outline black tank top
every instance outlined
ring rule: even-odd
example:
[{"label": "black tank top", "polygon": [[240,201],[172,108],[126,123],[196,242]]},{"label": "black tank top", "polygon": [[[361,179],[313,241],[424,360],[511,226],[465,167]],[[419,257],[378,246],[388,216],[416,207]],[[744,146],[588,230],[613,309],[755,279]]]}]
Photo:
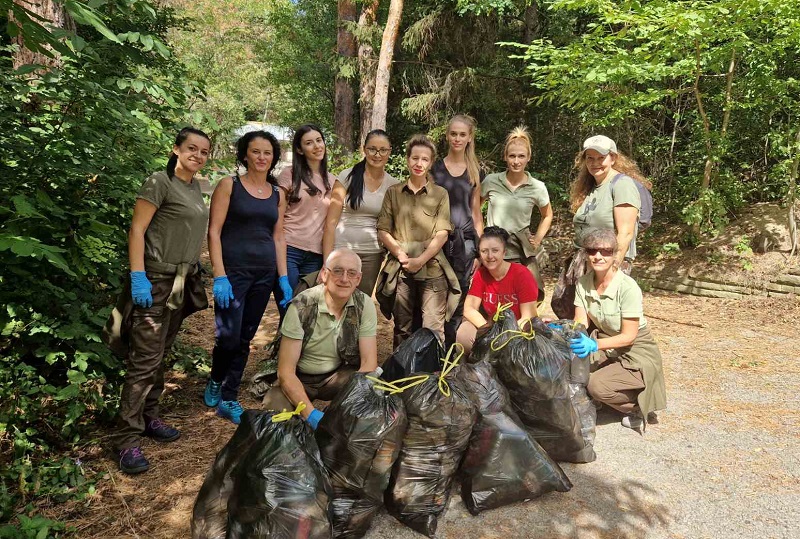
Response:
[{"label": "black tank top", "polygon": [[280,197],[277,186],[271,186],[273,190],[272,195],[267,199],[259,199],[254,197],[246,190],[238,176],[234,178],[227,215],[221,233],[221,240],[223,260],[226,269],[255,269],[276,267],[276,253],[273,235],[275,225],[279,215],[278,205]]}]

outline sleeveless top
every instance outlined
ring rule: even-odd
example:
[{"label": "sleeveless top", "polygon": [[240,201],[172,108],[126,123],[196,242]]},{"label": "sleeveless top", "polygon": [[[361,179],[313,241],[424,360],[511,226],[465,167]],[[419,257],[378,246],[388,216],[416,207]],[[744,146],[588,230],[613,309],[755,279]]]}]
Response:
[{"label": "sleeveless top", "polygon": [[272,195],[267,199],[259,199],[253,196],[246,190],[238,176],[234,178],[227,215],[221,233],[221,240],[223,260],[226,270],[235,269],[259,269],[276,267],[276,252],[273,236],[274,228],[279,216],[279,204],[280,196],[278,187],[272,186]]}]

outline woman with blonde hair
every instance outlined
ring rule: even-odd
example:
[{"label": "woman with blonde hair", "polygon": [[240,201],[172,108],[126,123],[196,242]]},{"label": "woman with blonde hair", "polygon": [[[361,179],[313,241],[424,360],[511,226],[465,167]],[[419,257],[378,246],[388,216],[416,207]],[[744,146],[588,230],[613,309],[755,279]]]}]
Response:
[{"label": "woman with blonde hair", "polygon": [[[431,174],[436,184],[447,190],[450,202],[450,212],[453,229],[444,248],[444,252],[459,280],[462,291],[466,291],[469,287],[476,263],[476,243],[483,230],[480,195],[481,175],[475,149],[475,136],[477,124],[473,118],[464,114],[459,114],[452,117],[448,123],[445,135],[447,143],[447,154],[432,165]],[[455,342],[456,332],[463,316],[465,294],[462,298],[453,316],[445,326],[445,342],[447,346]]]},{"label": "woman with blonde hair", "polygon": [[573,220],[575,228],[574,244],[577,251],[565,265],[566,269],[562,271],[552,304],[553,311],[561,318],[574,318],[573,304],[575,283],[587,270],[587,263],[581,246],[587,233],[595,229],[605,229],[615,231],[617,240],[616,261],[621,271],[629,275],[636,255],[636,237],[642,200],[637,182],[649,190],[652,186],[644,177],[635,163],[619,151],[614,140],[602,135],[595,135],[585,140],[582,151],[577,154],[574,168],[578,171],[570,190],[570,207],[575,214]]},{"label": "woman with blonde hair", "polygon": [[[534,178],[526,169],[532,155],[532,145],[530,136],[525,128],[520,126],[512,130],[506,138],[503,155],[507,165],[506,171],[487,175],[481,186],[482,200],[488,201],[487,226],[498,226],[509,232],[510,236],[503,259],[516,262],[528,267],[538,284],[538,302],[543,301],[545,292],[537,258],[544,255],[541,244],[552,223],[553,213],[547,189],[543,182]],[[538,208],[540,219],[535,231],[532,231],[534,208]]]}]

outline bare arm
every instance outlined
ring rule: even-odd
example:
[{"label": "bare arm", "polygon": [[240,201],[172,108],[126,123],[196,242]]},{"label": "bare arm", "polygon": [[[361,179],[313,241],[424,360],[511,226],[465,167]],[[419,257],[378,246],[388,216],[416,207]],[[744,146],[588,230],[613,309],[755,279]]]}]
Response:
[{"label": "bare arm", "polygon": [[537,317],[537,310],[536,305],[538,304],[534,301],[520,304],[521,319],[527,319],[531,320]]},{"label": "bare arm", "polygon": [[631,345],[637,337],[639,328],[639,318],[622,318],[621,333],[615,336],[598,339],[598,348],[601,350],[613,349],[626,347]]},{"label": "bare arm", "polygon": [[537,247],[541,244],[551,225],[554,214],[551,204],[547,204],[546,206],[539,208],[541,219],[537,228],[535,235],[531,236],[530,240],[531,246]]},{"label": "bare arm", "polygon": [[378,230],[378,238],[381,243],[393,256],[399,260],[401,264],[405,263],[408,259],[407,255],[395,238],[388,231],[382,230]]},{"label": "bare arm", "polygon": [[617,233],[617,259],[618,265],[622,263],[631,243],[635,235],[636,223],[639,211],[636,207],[629,204],[623,204],[614,207],[613,211],[614,215],[614,222]]},{"label": "bare arm", "polygon": [[377,358],[377,340],[375,336],[368,337],[359,337],[359,351],[361,360],[359,372],[371,372],[376,370],[378,365]]},{"label": "bare arm", "polygon": [[335,232],[343,210],[346,194],[346,189],[342,183],[336,180],[331,195],[330,203],[325,222],[322,245],[323,253],[323,260],[327,260],[328,255],[333,251],[335,243]]},{"label": "bare arm", "polygon": [[158,208],[150,202],[139,198],[135,203],[131,225],[128,236],[129,242],[128,252],[129,257],[130,271],[145,271],[144,258],[145,233],[154,215]]},{"label": "bare arm", "polygon": [[286,196],[283,190],[279,188],[277,193],[279,197],[279,214],[273,232],[273,240],[275,244],[278,270],[278,276],[284,276],[288,274],[287,265],[287,251],[284,227],[284,217],[287,205],[286,200]]},{"label": "bare arm", "polygon": [[476,240],[482,236],[484,227],[483,218],[481,211],[482,200],[480,194],[480,185],[476,185],[473,190],[471,198],[471,207],[473,222],[477,237]]},{"label": "bare arm", "polygon": [[467,295],[465,299],[463,317],[477,328],[479,328],[487,323],[487,321],[480,312],[479,310],[481,303],[481,298],[471,295]]},{"label": "bare arm", "polygon": [[588,316],[584,308],[576,306],[575,307],[574,321],[578,323],[582,324],[586,327],[588,327]]},{"label": "bare arm", "polygon": [[208,240],[209,254],[212,265],[214,278],[226,275],[222,256],[221,237],[221,231],[224,225],[229,207],[233,181],[231,177],[226,177],[221,180],[214,190],[211,201],[208,234]]},{"label": "bare arm", "polygon": [[447,230],[440,230],[435,233],[433,238],[423,252],[419,256],[412,258],[408,258],[407,262],[403,264],[403,268],[410,273],[416,273],[432,258],[438,254],[448,239],[449,233]]},{"label": "bare arm", "polygon": [[307,418],[313,409],[312,403],[307,394],[302,383],[299,379],[296,374],[297,365],[299,361],[302,349],[302,340],[294,339],[282,335],[278,358],[278,369],[277,373],[281,389],[294,406],[303,401],[308,406],[301,412],[302,418]]}]

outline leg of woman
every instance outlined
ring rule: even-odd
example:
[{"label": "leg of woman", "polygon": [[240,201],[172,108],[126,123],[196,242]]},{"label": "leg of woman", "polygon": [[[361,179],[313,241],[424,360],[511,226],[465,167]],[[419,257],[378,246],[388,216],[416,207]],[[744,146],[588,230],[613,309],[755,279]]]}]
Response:
[{"label": "leg of woman", "polygon": [[430,329],[435,332],[441,341],[444,342],[445,320],[447,309],[447,301],[448,285],[446,276],[442,276],[419,282],[422,286],[421,310],[422,316],[422,326]]},{"label": "leg of woman", "polygon": [[[300,267],[303,262],[306,251],[291,246],[287,246],[287,274],[290,286],[294,289],[297,285],[300,279],[301,275]],[[273,293],[279,313],[281,323],[288,307],[282,307],[280,303],[283,299],[283,295],[279,286],[275,286]]]},{"label": "leg of woman", "polygon": [[[305,276],[320,270],[323,266],[324,262],[321,254],[308,251],[303,251],[303,256],[298,268],[298,274],[297,281],[298,281]],[[297,286],[297,283],[292,283],[293,288]]]},{"label": "leg of woman", "polygon": [[403,342],[410,337],[413,332],[414,312],[419,309],[419,304],[417,300],[417,293],[418,283],[413,278],[401,276],[398,281],[395,300],[393,308],[394,328],[394,348],[396,349]]},{"label": "leg of woman", "polygon": [[461,344],[464,348],[464,352],[465,356],[470,354],[477,336],[477,328],[470,321],[464,320],[460,325],[458,329],[455,342]]},{"label": "leg of woman", "polygon": [[358,288],[370,297],[373,296],[376,281],[381,268],[385,256],[383,252],[375,253],[357,253],[362,262],[362,278]]},{"label": "leg of woman", "polygon": [[637,408],[637,396],[645,387],[641,372],[627,369],[617,360],[608,360],[599,366],[597,370],[591,373],[587,389],[588,393],[595,399],[625,414],[632,414]]},{"label": "leg of woman", "polygon": [[215,344],[212,355],[212,368],[210,378],[217,383],[222,383],[226,378],[232,363],[240,353],[240,339],[243,317],[246,306],[246,299],[250,288],[253,284],[252,272],[245,270],[228,270],[228,277],[235,297],[224,310],[215,304],[215,319],[216,333]]},{"label": "leg of woman", "polygon": [[537,304],[540,304],[544,301],[545,293],[544,283],[536,256],[533,256],[521,261],[527,267],[536,281],[538,288]]},{"label": "leg of woman", "polygon": [[473,273],[471,264],[466,268],[458,268],[457,275],[462,293],[455,311],[450,320],[446,322],[444,326],[445,346],[447,348],[457,340],[456,333],[462,322],[464,305],[471,282]]}]

